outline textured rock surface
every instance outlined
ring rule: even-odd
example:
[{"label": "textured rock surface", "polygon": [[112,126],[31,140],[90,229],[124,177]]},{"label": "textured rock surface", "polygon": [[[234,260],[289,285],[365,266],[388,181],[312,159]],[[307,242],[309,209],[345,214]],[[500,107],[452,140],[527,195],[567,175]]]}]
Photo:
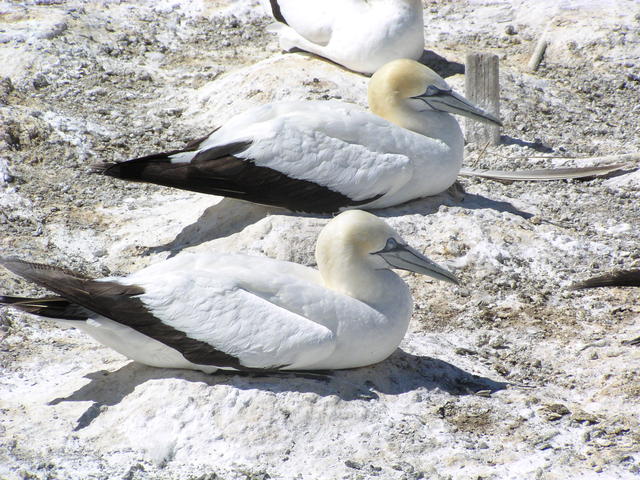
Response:
[{"label": "textured rock surface", "polygon": [[[639,291],[619,288],[578,292],[566,289],[573,282],[603,271],[640,266],[640,176],[632,171],[615,178],[564,182],[504,184],[462,179],[466,194],[454,192],[377,212],[429,255],[455,269],[465,286],[456,288],[407,275],[415,297],[415,312],[407,339],[390,359],[376,366],[319,377],[212,375],[149,368],[130,362],[75,331],[5,310],[0,313],[0,478],[194,479],[474,478],[636,478],[639,473],[640,350],[620,343],[640,334]],[[312,265],[315,238],[327,218],[301,217],[231,201],[87,175],[87,165],[100,160],[115,160],[185,145],[249,106],[279,99],[340,99],[366,106],[366,79],[309,56],[280,54],[276,40],[265,29],[269,22],[250,1],[76,2],[0,2],[0,203],[0,252],[66,266],[96,276],[129,272],[189,248],[262,254]],[[582,164],[579,158],[640,151],[640,8],[635,1],[575,1],[425,2],[426,46],[435,53],[424,57],[444,74],[458,73],[466,51],[492,51],[501,57],[503,144],[495,148],[468,145],[466,166],[510,169]],[[551,44],[537,73],[526,72],[528,57],[542,34]],[[1,271],[1,292],[33,295],[38,289]],[[452,74],[447,80],[460,91],[464,77]]]}]

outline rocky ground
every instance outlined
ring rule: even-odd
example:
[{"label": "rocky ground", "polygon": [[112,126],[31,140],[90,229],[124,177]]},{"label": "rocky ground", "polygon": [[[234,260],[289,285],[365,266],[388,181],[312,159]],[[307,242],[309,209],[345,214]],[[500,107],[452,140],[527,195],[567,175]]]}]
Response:
[{"label": "rocky ground", "polygon": [[[636,478],[640,473],[640,350],[622,342],[640,335],[639,289],[627,288],[571,291],[569,285],[603,271],[640,266],[640,175],[637,162],[615,177],[591,180],[504,184],[480,179],[461,179],[462,189],[379,212],[412,243],[457,272],[464,285],[456,289],[407,274],[415,299],[415,312],[407,339],[390,359],[373,367],[335,373],[331,378],[221,375],[154,369],[132,363],[77,332],[6,310],[0,311],[0,477],[11,479],[282,479],[611,478]],[[90,164],[179,147],[250,106],[284,98],[340,99],[365,106],[366,79],[304,54],[281,55],[276,40],[266,31],[269,21],[251,1],[84,2],[81,1],[0,2],[0,253],[61,265],[94,276],[125,273],[188,249],[249,252],[313,265],[314,238],[328,219],[296,216],[209,197],[150,186],[127,184],[86,173]],[[584,158],[640,152],[640,6],[633,1],[501,1],[424,1],[427,61],[462,92],[461,64],[468,51],[490,51],[500,56],[502,141],[498,147],[468,144],[466,166],[495,169],[521,169],[598,163]],[[1,271],[2,293],[33,294],[42,291]],[[534,46],[543,35],[550,44],[537,72],[525,68]]]}]

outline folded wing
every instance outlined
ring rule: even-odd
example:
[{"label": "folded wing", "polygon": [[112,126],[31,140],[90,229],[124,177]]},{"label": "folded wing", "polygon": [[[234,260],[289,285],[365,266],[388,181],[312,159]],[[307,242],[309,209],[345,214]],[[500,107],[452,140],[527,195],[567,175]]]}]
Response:
[{"label": "folded wing", "polygon": [[120,163],[105,165],[100,169],[104,174],[124,179],[152,183],[200,192],[237,198],[257,203],[282,207],[295,211],[314,213],[333,213],[348,207],[363,206],[400,189],[412,178],[413,164],[408,152],[419,151],[417,144],[429,140],[422,136],[395,126],[371,114],[329,102],[289,102],[259,107],[236,117],[194,148],[148,156]]}]

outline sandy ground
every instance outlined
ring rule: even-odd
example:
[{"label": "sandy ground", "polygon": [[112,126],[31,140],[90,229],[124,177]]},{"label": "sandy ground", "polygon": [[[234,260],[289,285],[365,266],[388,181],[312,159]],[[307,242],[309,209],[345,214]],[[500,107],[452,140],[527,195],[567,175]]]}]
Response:
[{"label": "sandy ground", "polygon": [[[640,267],[640,175],[632,163],[622,175],[594,180],[503,184],[485,180],[461,179],[463,189],[380,212],[405,238],[457,273],[465,284],[457,289],[412,275],[405,276],[413,291],[416,308],[408,336],[394,356],[375,366],[321,377],[213,375],[149,368],[130,362],[77,332],[6,310],[0,311],[0,479],[317,479],[636,478],[640,473],[640,349],[621,343],[640,334],[638,288],[569,291],[571,283],[610,269]],[[366,79],[304,54],[283,55],[266,28],[270,22],[251,1],[82,2],[37,1],[0,3],[0,252],[60,265],[94,276],[126,273],[184,250],[244,251],[313,265],[314,239],[328,218],[295,216],[207,196],[121,182],[87,174],[87,165],[179,147],[248,107],[278,99],[338,99],[366,106]],[[489,51],[501,57],[502,145],[467,145],[466,167],[511,169],[593,164],[587,157],[640,152],[640,7],[636,1],[424,1],[426,61],[462,92],[464,56],[469,51]],[[1,271],[2,293],[34,294],[42,291]],[[525,68],[537,40],[544,35],[550,41],[543,63],[535,74]]]}]

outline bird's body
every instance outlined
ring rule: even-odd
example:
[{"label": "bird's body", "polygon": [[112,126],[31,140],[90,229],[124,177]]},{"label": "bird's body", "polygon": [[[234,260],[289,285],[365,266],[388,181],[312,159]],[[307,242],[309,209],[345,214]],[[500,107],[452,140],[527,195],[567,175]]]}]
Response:
[{"label": "bird's body", "polygon": [[[200,152],[230,144],[248,144],[247,148],[235,155],[251,160],[256,166],[273,169],[291,178],[312,181],[327,191],[338,192],[345,197],[345,206],[358,206],[362,208],[380,208],[399,204],[418,197],[439,194],[453,183],[461,166],[463,155],[463,141],[459,125],[451,115],[443,114],[438,124],[442,129],[438,140],[400,127],[354,105],[336,101],[290,101],[259,106],[235,117],[208,137],[199,147]],[[280,205],[295,210],[299,201],[293,195],[284,195],[289,204]],[[172,158],[174,164],[194,156],[190,152]],[[313,162],[303,161],[313,156]]]},{"label": "bird's body", "polygon": [[365,212],[351,211],[334,218],[320,234],[316,254],[319,270],[288,262],[235,254],[184,254],[154,265],[128,276],[91,280],[58,269],[11,259],[2,259],[0,263],[16,273],[57,293],[60,297],[37,299],[0,297],[0,302],[33,313],[59,320],[82,329],[101,343],[132,359],[151,366],[194,369],[211,372],[219,368],[237,370],[303,370],[352,368],[380,362],[395,350],[406,332],[412,309],[412,301],[408,287],[390,268],[407,269],[456,283],[455,277],[403,243],[399,236],[381,220]]},{"label": "bird's body", "polygon": [[239,359],[242,365],[205,365],[187,359],[177,350],[134,329],[103,316],[95,317],[85,322],[71,321],[66,324],[78,327],[101,343],[138,362],[157,367],[183,368],[213,371],[220,367],[234,369],[254,368],[263,369],[335,369],[362,366],[382,360],[393,352],[404,335],[409,321],[411,300],[408,289],[396,274],[388,272],[387,289],[384,296],[371,305],[324,288],[318,271],[301,265],[264,258],[233,254],[219,255],[212,254],[192,255],[186,254],[149,268],[117,281],[142,287],[146,292],[139,297],[143,305],[168,325]]},{"label": "bird's body", "polygon": [[354,71],[371,74],[390,61],[401,58],[419,59],[424,50],[424,26],[421,0],[261,0],[265,10],[279,22],[273,28],[279,35],[281,48],[288,51],[297,48],[328,59]]},{"label": "bird's body", "polygon": [[100,171],[114,177],[136,181],[142,181],[224,196],[311,213],[332,213],[355,207],[371,209],[397,205],[409,200],[440,193],[454,182],[462,164],[464,140],[459,124],[448,111],[495,123],[499,122],[458,95],[433,71],[411,60],[399,60],[386,65],[372,77],[369,86],[369,102],[372,112],[367,112],[354,105],[340,102],[311,102],[295,101],[275,103],[256,107],[238,115],[206,138],[186,149],[103,166]]}]

